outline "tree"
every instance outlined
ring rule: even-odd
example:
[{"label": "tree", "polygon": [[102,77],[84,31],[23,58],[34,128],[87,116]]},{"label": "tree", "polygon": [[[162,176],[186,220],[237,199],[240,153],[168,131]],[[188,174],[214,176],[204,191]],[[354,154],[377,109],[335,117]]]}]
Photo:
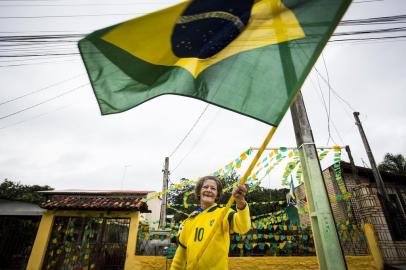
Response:
[{"label": "tree", "polygon": [[[307,228],[302,228],[298,219],[292,219],[293,214],[298,215],[298,212],[294,205],[289,205],[286,201],[286,195],[290,189],[268,189],[261,186],[254,182],[250,182],[247,186],[249,191],[246,196],[247,201],[249,204],[252,226],[250,231],[246,235],[232,234],[230,237],[230,256],[262,256],[266,254],[267,256],[280,255],[314,255],[314,245],[311,231]],[[194,187],[190,184],[188,179],[181,179],[181,183],[175,188],[171,187],[168,196],[168,214],[174,214],[175,224],[168,225],[172,234],[172,239],[176,239],[176,232],[178,228],[178,223],[186,218],[190,213],[198,208],[199,203],[194,196]],[[231,176],[223,177],[218,177],[223,183],[225,190],[218,203],[221,204],[226,204],[231,195],[232,185],[239,182],[239,176],[232,174]],[[291,211],[292,207],[297,212]]]},{"label": "tree", "polygon": [[15,200],[23,201],[28,202],[39,204],[39,203],[43,202],[43,197],[36,191],[50,190],[54,189],[47,185],[43,186],[35,185],[24,185],[18,182],[14,182],[6,179],[0,184],[0,199]]},{"label": "tree", "polygon": [[[197,209],[199,204],[194,195],[194,186],[188,185],[189,179],[181,179],[181,183],[184,182],[179,188],[172,190],[168,193],[168,204],[174,206],[168,210],[168,214],[173,214],[175,218],[176,222],[178,222],[184,219],[192,212]],[[286,193],[290,190],[286,189],[275,190],[267,189],[257,185],[249,184],[248,187],[249,191],[246,197],[248,202],[257,202],[284,201],[286,198]],[[250,206],[251,215],[255,216],[277,211],[282,209],[287,206],[286,203],[282,204],[274,203],[276,204],[258,204]],[[225,178],[220,176],[219,179],[223,182],[223,186],[229,188],[221,197],[218,203],[221,204],[226,204],[231,195],[231,188],[234,183],[238,183],[240,177],[235,174],[230,175]],[[177,208],[177,211],[173,208]]]},{"label": "tree", "polygon": [[406,175],[406,158],[402,154],[398,154],[386,153],[384,157],[384,160],[378,165],[378,169],[381,171],[397,174],[404,175]]}]

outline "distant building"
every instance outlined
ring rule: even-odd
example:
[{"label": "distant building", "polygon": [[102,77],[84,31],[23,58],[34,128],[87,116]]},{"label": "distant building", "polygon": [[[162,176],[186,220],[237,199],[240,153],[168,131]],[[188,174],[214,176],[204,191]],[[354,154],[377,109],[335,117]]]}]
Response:
[{"label": "distant building", "polygon": [[[336,224],[344,226],[350,225],[359,226],[368,222],[373,225],[378,238],[379,243],[386,264],[406,264],[406,176],[383,172],[381,173],[385,186],[386,191],[396,211],[389,218],[385,216],[371,169],[357,166],[353,167],[349,163],[341,162],[340,173],[337,175],[337,169],[333,165],[325,169],[323,173],[325,184],[330,200],[332,210]],[[306,202],[304,183],[295,188],[296,195],[299,200],[299,206],[304,206]],[[341,242],[345,253],[348,254],[363,252],[364,247],[355,247],[359,249],[354,251],[354,245]],[[310,226],[310,220],[308,215],[301,215],[301,223]],[[388,224],[387,220],[391,220],[393,224]]]}]

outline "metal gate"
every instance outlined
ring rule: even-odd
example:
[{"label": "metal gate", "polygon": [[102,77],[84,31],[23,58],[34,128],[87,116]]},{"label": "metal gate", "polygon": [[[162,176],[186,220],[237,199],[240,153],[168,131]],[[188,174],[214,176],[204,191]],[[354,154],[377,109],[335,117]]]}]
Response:
[{"label": "metal gate", "polygon": [[87,270],[91,269],[100,270],[104,270],[123,269],[124,267],[129,227],[130,219],[126,218],[93,218],[71,217],[57,217],[56,216],[42,269],[66,269],[72,270],[80,269]]}]

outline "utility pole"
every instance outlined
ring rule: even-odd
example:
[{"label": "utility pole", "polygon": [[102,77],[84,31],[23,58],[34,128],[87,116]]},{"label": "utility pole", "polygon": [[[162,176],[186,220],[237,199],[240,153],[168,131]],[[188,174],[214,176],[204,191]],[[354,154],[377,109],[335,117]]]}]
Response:
[{"label": "utility pole", "polygon": [[358,175],[358,171],[354,162],[354,161],[349,145],[346,145],[345,148],[346,151],[349,159],[350,161],[350,166],[351,164],[353,178],[355,182],[357,185],[360,184],[359,178]]},{"label": "utility pole", "polygon": [[[347,268],[343,252],[341,247],[325,185],[312,132],[306,111],[302,95],[300,91],[297,92],[296,99],[290,107],[298,150],[299,152],[303,170],[304,182],[306,190],[306,195],[309,207],[311,224],[315,243],[316,251],[320,269],[325,270],[343,270]],[[300,87],[296,74],[290,47],[285,43],[278,44],[285,82],[286,89],[294,89]]]},{"label": "utility pole", "polygon": [[163,182],[162,193],[163,191],[162,199],[160,215],[159,225],[160,227],[164,227],[166,224],[166,212],[167,196],[166,192],[168,188],[169,170],[169,157],[166,157],[163,171]]},{"label": "utility pole", "polygon": [[371,167],[374,176],[378,191],[378,195],[380,195],[382,205],[382,209],[387,222],[386,222],[390,231],[392,236],[396,238],[401,236],[401,231],[398,226],[399,225],[396,219],[397,212],[395,208],[391,203],[387,194],[383,180],[379,171],[377,168],[376,163],[369,144],[365,133],[363,127],[359,118],[360,112],[354,112],[353,114],[361,136]]},{"label": "utility pole", "polygon": [[354,112],[353,114],[356,121],[355,125],[357,125],[367,154],[371,167],[376,183],[379,192],[384,200],[389,201],[389,198],[386,192],[384,183],[378,169],[377,168],[376,163],[366,136],[359,118],[360,113],[358,112]]},{"label": "utility pole", "polygon": [[309,206],[310,216],[316,251],[320,269],[325,270],[342,270],[347,268],[343,252],[340,243],[326,189],[320,166],[312,132],[304,104],[303,98],[301,92],[298,92],[296,99],[290,107],[296,139],[304,174],[304,182],[306,190],[306,195]]}]

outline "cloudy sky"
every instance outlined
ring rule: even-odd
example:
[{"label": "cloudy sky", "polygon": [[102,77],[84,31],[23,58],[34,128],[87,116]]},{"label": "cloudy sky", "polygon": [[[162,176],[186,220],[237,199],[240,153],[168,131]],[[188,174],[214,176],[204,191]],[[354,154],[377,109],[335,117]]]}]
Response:
[{"label": "cloudy sky", "polygon": [[[122,114],[101,116],[77,49],[75,36],[69,41],[22,46],[7,42],[7,37],[52,34],[84,34],[174,4],[176,1],[140,0],[95,1],[63,0],[0,1],[0,4],[0,121],[0,181],[6,178],[26,184],[49,185],[58,189],[128,189],[161,190],[164,158],[170,155],[171,181],[176,183],[183,177],[194,179],[223,167],[248,148],[259,146],[271,127],[252,119],[210,105],[207,109],[204,102],[177,96],[162,96]],[[352,113],[358,110],[377,162],[381,161],[386,152],[406,154],[406,105],[406,38],[334,42],[328,44],[319,60],[302,88],[309,117],[317,145],[350,145],[357,165],[369,164]],[[406,2],[402,0],[357,0],[350,7],[343,20],[354,20],[406,14]],[[335,32],[383,29],[398,27],[400,32],[353,36],[348,38],[405,36],[405,19],[398,24],[368,24],[364,26],[339,26]],[[289,111],[283,120],[270,144],[270,147],[295,146],[295,139]],[[274,187],[280,185],[280,174],[270,175],[267,185]],[[200,119],[180,147],[174,151],[199,117]],[[45,56],[21,57],[28,54],[46,54]],[[324,82],[328,79],[331,87]]]}]

